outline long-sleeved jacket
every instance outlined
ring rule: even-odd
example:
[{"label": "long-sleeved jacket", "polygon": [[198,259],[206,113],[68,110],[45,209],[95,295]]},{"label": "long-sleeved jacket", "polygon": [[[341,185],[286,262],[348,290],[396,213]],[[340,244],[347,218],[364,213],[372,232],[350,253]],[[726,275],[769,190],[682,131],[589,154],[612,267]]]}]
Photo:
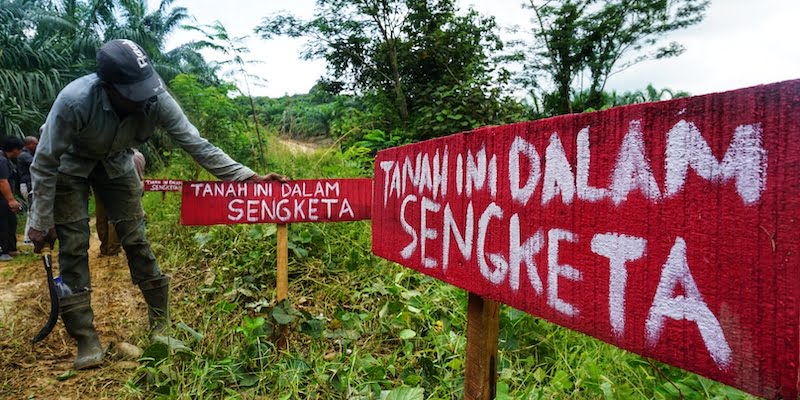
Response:
[{"label": "long-sleeved jacket", "polygon": [[109,177],[115,178],[129,172],[133,167],[131,148],[143,144],[154,132],[157,127],[161,127],[188,153],[203,167],[220,179],[238,181],[247,179],[255,174],[252,170],[235,161],[221,150],[200,136],[198,130],[189,121],[173,97],[167,92],[158,95],[156,102],[149,103],[144,112],[133,114],[121,121],[115,112],[95,73],[74,80],[59,93],[49,113],[30,169],[34,188],[34,200],[31,215],[31,228],[45,231],[54,226],[53,209],[58,172],[71,176],[88,177],[98,163],[102,163]]}]

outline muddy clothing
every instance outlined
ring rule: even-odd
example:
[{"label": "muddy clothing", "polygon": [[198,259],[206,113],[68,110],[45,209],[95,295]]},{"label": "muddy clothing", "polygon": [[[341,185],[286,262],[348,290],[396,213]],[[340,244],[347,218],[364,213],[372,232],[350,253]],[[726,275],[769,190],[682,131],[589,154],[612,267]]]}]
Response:
[{"label": "muddy clothing", "polygon": [[198,130],[190,123],[178,104],[169,93],[165,92],[157,96],[157,101],[149,103],[145,111],[131,115],[121,121],[115,112],[95,73],[77,79],[69,84],[59,93],[47,118],[31,169],[34,191],[34,201],[31,226],[36,229],[45,231],[54,226],[53,213],[57,176],[61,174],[77,177],[88,178],[100,164],[112,180],[133,171],[132,153],[130,149],[146,142],[158,126],[162,128],[188,153],[202,166],[221,180],[242,181],[256,174],[252,170],[233,160],[221,150],[200,136]]},{"label": "muddy clothing", "polygon": [[144,175],[146,164],[146,160],[143,154],[136,149],[133,149],[133,153],[132,158],[134,164],[134,168],[140,180],[143,181],[144,179]]},{"label": "muddy clothing", "polygon": [[[10,208],[8,203],[4,196],[0,196],[0,254],[7,254],[10,252],[17,251],[16,237],[17,223],[17,216]],[[0,151],[0,180],[7,180],[12,191],[14,190],[16,178],[16,171],[13,164],[5,155],[4,153]]]},{"label": "muddy clothing", "polygon": [[141,111],[120,120],[98,78],[94,73],[74,80],[60,92],[47,118],[31,168],[34,196],[31,217],[31,227],[44,232],[55,226],[59,241],[59,263],[64,282],[75,292],[91,287],[88,268],[89,228],[88,204],[90,187],[95,188],[96,196],[105,203],[109,220],[115,225],[118,237],[126,253],[134,284],[162,276],[145,234],[143,211],[141,203],[142,185],[134,169],[131,148],[142,144],[152,135],[157,127],[161,127],[188,153],[201,165],[222,180],[244,180],[254,175],[253,171],[232,159],[221,150],[202,138],[169,93],[161,93]]}]

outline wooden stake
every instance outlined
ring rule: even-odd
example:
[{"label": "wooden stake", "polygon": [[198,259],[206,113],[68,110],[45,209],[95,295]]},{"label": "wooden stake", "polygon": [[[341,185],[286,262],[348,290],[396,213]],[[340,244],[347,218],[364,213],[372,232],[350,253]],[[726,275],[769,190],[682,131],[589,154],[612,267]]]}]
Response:
[{"label": "wooden stake", "polygon": [[[277,265],[276,288],[276,301],[280,302],[288,298],[288,224],[277,224]],[[288,331],[287,326],[283,325],[278,329],[276,341],[276,347],[280,350],[284,350],[288,349]]]},{"label": "wooden stake", "polygon": [[279,302],[288,298],[288,224],[277,224],[277,275],[276,279],[277,293],[277,301]]},{"label": "wooden stake", "polygon": [[499,303],[481,297],[469,292],[468,307],[466,364],[465,368],[464,399],[469,400],[485,400],[494,399],[496,395],[497,367],[497,353],[499,337]]},{"label": "wooden stake", "polygon": [[161,201],[163,205],[165,203],[166,193],[167,192],[163,191],[161,193]]}]

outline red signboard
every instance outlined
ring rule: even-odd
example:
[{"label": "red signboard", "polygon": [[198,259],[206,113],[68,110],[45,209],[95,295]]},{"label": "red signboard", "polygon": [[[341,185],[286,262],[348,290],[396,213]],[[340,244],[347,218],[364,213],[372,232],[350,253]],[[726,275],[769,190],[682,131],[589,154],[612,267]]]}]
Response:
[{"label": "red signboard", "polygon": [[364,220],[369,219],[372,197],[372,179],[328,179],[326,180],[296,180],[285,183],[273,182],[256,183],[246,182],[184,182],[182,191],[181,222],[185,225],[238,224],[255,223],[331,222]]},{"label": "red signboard", "polygon": [[379,152],[375,164],[373,211],[373,253],[452,284],[634,352],[663,361],[764,397],[798,398],[800,299],[800,80],[724,93],[632,106],[478,130]]},{"label": "red signboard", "polygon": [[144,187],[144,191],[174,192],[178,192],[181,191],[183,181],[177,180],[170,180],[162,179],[164,180],[154,179],[146,179],[143,181]]}]

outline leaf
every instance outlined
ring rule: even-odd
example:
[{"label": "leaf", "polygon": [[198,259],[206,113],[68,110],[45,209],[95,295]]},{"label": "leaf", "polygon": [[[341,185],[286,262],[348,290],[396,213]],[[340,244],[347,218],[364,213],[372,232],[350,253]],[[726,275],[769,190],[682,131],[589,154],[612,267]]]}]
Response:
[{"label": "leaf", "polygon": [[196,242],[198,246],[202,247],[213,239],[213,235],[209,233],[207,233],[199,232],[195,234],[193,238],[195,242]]},{"label": "leaf", "polygon": [[406,300],[408,300],[414,297],[422,295],[421,294],[419,291],[415,290],[411,290],[409,291],[403,291],[405,292],[401,293],[401,297]]},{"label": "leaf", "polygon": [[169,356],[169,347],[167,344],[159,342],[154,342],[149,346],[145,349],[142,355],[142,359],[148,360],[147,365],[151,366],[156,364],[165,359]]},{"label": "leaf", "polygon": [[295,321],[298,317],[303,315],[298,312],[290,305],[286,299],[280,303],[276,305],[273,309],[271,314],[277,323],[281,325],[287,325]]},{"label": "leaf", "polygon": [[498,400],[508,400],[512,398],[509,393],[509,385],[505,382],[498,382],[497,384],[496,391],[497,391],[495,399]]},{"label": "leaf", "polygon": [[546,373],[542,367],[538,368],[534,371],[533,376],[536,381],[540,383],[543,382],[546,376]]},{"label": "leaf", "polygon": [[389,391],[383,399],[384,400],[424,400],[424,389],[419,387],[402,387]]},{"label": "leaf", "polygon": [[253,228],[249,230],[248,235],[251,239],[258,239],[262,237],[263,236],[263,232],[261,228],[261,226],[257,225],[253,227]]},{"label": "leaf", "polygon": [[419,375],[416,374],[412,374],[407,376],[402,380],[405,384],[414,386],[420,383],[422,379],[423,378]]},{"label": "leaf", "polygon": [[413,338],[417,335],[415,331],[410,329],[403,329],[405,330],[400,331],[398,335],[400,339],[407,340]]},{"label": "leaf", "polygon": [[302,323],[300,328],[301,332],[313,338],[321,338],[324,327],[323,321],[316,319],[310,319],[312,320],[307,320]]},{"label": "leaf", "polygon": [[59,381],[64,381],[68,379],[77,375],[77,371],[70,369],[55,378]]},{"label": "leaf", "polygon": [[238,376],[238,382],[239,386],[244,387],[250,387],[255,386],[258,382],[260,377],[256,374],[251,373]]},{"label": "leaf", "polygon": [[204,336],[190,327],[184,323],[182,322],[181,322],[176,325],[177,327],[178,328],[187,332],[197,341],[201,341],[204,337]]},{"label": "leaf", "polygon": [[178,339],[169,336],[155,335],[154,334],[153,339],[154,343],[160,343],[164,344],[168,346],[168,350],[172,352],[191,352],[190,348],[182,341]]},{"label": "leaf", "polygon": [[277,226],[274,224],[267,224],[263,232],[263,236],[266,237],[275,236],[277,231]]}]

